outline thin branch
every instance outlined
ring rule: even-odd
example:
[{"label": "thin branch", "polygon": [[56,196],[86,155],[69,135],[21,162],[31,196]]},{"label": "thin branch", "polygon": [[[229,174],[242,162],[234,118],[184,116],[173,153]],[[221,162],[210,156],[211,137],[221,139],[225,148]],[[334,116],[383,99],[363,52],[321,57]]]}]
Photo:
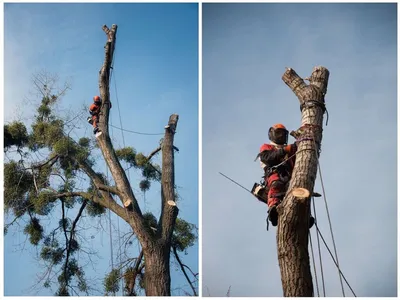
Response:
[{"label": "thin branch", "polygon": [[[135,294],[134,289],[137,275],[138,275],[141,269],[140,270],[140,265],[142,261],[144,254],[142,249],[137,259],[136,260],[132,273],[132,277],[128,279],[131,281],[127,282],[126,288],[128,292],[128,296],[134,296]],[[144,265],[144,263],[142,266],[143,269]]]},{"label": "thin branch", "polygon": [[185,264],[182,263],[182,266],[188,269],[197,280],[197,276],[200,275],[198,273],[194,273],[191,269],[190,267]]},{"label": "thin branch", "polygon": [[47,164],[51,162],[53,163],[50,166],[50,167],[54,165],[54,164],[57,160],[59,157],[59,155],[55,155],[51,157],[46,161],[42,163],[35,165],[34,165],[29,168],[26,169],[39,169],[46,165]]},{"label": "thin branch", "polygon": [[150,161],[151,158],[161,150],[161,146],[159,146],[159,147],[151,152],[147,157],[147,161]]},{"label": "thin branch", "polygon": [[179,255],[178,255],[176,247],[173,247],[173,251],[176,258],[186,279],[191,287],[192,290],[194,294],[194,296],[197,296],[196,290],[195,289],[186,272],[183,264],[180,259]]},{"label": "thin branch", "polygon": [[64,209],[64,201],[63,204],[63,223],[64,231],[66,238],[67,248],[66,259],[64,267],[64,273],[65,281],[66,279],[65,285],[71,287],[67,281],[66,277],[69,259],[71,252],[72,243],[71,243],[74,233],[76,225],[80,218],[82,214],[82,213],[86,206],[88,202],[86,199],[82,204],[78,213],[74,221],[73,222],[70,233],[69,239],[68,239],[66,231],[66,226],[64,220],[65,220]]},{"label": "thin branch", "polygon": [[12,221],[9,223],[5,225],[5,230],[9,230],[7,229],[14,224],[18,219],[22,217],[23,216],[18,216],[14,218],[13,221]]},{"label": "thin branch", "polygon": [[68,246],[68,240],[66,224],[65,219],[66,221],[65,210],[65,205],[64,200],[61,200],[62,204],[62,225],[65,236],[66,242],[66,249]]}]

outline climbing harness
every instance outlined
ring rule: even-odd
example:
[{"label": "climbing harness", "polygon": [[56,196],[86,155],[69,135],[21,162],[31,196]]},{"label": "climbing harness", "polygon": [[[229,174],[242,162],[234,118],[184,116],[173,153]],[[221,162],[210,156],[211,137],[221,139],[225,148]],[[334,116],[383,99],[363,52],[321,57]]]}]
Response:
[{"label": "climbing harness", "polygon": [[317,100],[307,100],[303,102],[302,102],[300,106],[300,110],[301,112],[306,108],[318,107],[322,109],[324,114],[326,111],[327,115],[326,126],[328,125],[329,115],[326,105],[324,100],[321,101]]}]

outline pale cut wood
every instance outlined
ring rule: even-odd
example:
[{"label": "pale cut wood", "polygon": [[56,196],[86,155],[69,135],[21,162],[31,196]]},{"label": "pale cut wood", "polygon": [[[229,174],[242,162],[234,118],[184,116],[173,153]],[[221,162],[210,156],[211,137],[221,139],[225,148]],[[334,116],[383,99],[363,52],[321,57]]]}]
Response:
[{"label": "pale cut wood", "polygon": [[303,188],[295,188],[292,192],[293,196],[295,196],[297,198],[304,199],[309,197],[310,196],[310,192],[307,189]]},{"label": "pale cut wood", "polygon": [[172,206],[176,206],[176,202],[172,200],[169,200],[167,201],[168,205]]}]

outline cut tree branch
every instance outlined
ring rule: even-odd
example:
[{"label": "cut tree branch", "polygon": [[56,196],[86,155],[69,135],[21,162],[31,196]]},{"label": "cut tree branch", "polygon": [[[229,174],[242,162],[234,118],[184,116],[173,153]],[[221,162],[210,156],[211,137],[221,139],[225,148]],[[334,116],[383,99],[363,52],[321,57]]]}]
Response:
[{"label": "cut tree branch", "polygon": [[303,94],[303,90],[307,87],[307,85],[301,77],[291,68],[287,68],[285,73],[283,74],[282,79],[292,90],[295,94],[300,100],[300,101],[304,99],[302,99]]},{"label": "cut tree branch", "polygon": [[173,143],[179,116],[176,114],[172,114],[169,119],[168,125],[165,128],[165,133],[162,145],[162,161],[161,192],[162,210],[159,224],[157,232],[161,234],[162,239],[168,244],[170,243],[176,220],[179,210],[176,205],[175,192],[175,180],[174,157]]}]

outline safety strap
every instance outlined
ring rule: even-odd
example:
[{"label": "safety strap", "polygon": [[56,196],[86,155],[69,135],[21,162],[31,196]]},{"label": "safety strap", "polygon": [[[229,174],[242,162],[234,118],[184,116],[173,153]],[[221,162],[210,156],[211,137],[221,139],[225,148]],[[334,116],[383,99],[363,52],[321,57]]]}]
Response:
[{"label": "safety strap", "polygon": [[310,108],[316,106],[320,107],[323,111],[324,114],[326,111],[327,115],[326,126],[327,126],[329,118],[329,114],[324,101],[312,100],[307,100],[302,103],[301,102],[300,108],[301,112],[306,108]]}]

